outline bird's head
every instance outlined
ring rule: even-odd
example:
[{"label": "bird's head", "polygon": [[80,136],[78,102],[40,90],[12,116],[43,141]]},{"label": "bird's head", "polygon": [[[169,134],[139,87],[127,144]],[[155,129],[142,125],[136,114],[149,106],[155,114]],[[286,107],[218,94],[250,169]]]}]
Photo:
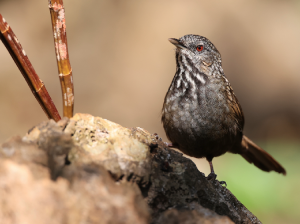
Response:
[{"label": "bird's head", "polygon": [[202,36],[189,34],[182,37],[180,39],[170,38],[169,41],[176,46],[176,53],[178,57],[182,57],[183,56],[188,60],[190,60],[193,64],[193,65],[199,69],[203,66],[205,67],[209,67],[215,62],[219,63],[220,66],[221,64],[221,56],[219,52],[215,46],[206,38]]}]

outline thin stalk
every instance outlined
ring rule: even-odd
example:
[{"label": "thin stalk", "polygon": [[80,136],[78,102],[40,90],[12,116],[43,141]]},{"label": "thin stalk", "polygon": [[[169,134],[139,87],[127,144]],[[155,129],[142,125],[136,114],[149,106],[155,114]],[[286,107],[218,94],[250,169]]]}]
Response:
[{"label": "thin stalk", "polygon": [[65,18],[65,12],[62,0],[48,0],[51,17],[52,27],[54,38],[55,50],[58,68],[58,71],[62,90],[63,102],[63,116],[69,118],[73,116],[74,101],[74,89],[73,84],[72,69],[70,64],[68,51],[67,38]]},{"label": "thin stalk", "polygon": [[10,27],[0,13],[0,36],[1,40],[9,52],[11,56],[15,62],[30,88],[33,94],[48,117],[49,119],[53,119],[58,122],[61,118],[44,84],[35,71],[32,65],[20,43]]}]

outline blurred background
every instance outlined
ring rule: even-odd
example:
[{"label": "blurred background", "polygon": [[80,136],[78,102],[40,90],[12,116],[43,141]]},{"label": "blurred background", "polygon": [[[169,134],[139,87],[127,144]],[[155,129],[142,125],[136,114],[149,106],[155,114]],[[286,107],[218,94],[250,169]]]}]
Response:
[{"label": "blurred background", "polygon": [[[160,120],[160,114],[165,94],[175,73],[174,46],[168,42],[168,38],[178,38],[186,34],[198,34],[208,37],[222,54],[224,70],[243,108],[246,119],[245,134],[273,155],[287,170],[287,176],[263,172],[246,162],[240,155],[227,154],[213,160],[219,180],[225,180],[229,188],[238,199],[264,223],[300,223],[300,198],[299,194],[300,184],[299,174],[300,166],[300,40],[300,0],[255,0],[251,1],[237,0],[222,1],[170,0],[161,1],[115,0],[94,0],[84,1],[64,0],[70,59],[73,70],[75,90],[75,112],[88,113],[108,119],[127,127],[142,127],[152,133],[156,132],[167,142]],[[44,82],[54,102],[62,115],[62,103],[48,5],[48,1],[22,0],[0,0],[0,12],[11,26],[24,48],[36,71]],[[47,118],[31,93],[25,81],[4,46],[0,43],[0,143],[14,135],[24,135],[29,129]],[[206,160],[195,159],[198,168],[207,175],[210,171]]]}]

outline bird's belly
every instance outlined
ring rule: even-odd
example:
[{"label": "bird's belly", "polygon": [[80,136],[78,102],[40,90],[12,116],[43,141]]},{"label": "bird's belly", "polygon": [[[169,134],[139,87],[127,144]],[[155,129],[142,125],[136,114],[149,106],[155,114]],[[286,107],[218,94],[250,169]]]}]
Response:
[{"label": "bird's belly", "polygon": [[178,98],[172,102],[169,106],[164,108],[163,113],[163,124],[167,135],[171,142],[178,145],[178,148],[186,154],[198,158],[210,156],[214,157],[222,155],[233,146],[235,137],[231,130],[236,126],[235,120],[229,116],[228,117],[229,109],[226,107],[227,103],[215,101],[214,102],[187,100],[182,101]]}]

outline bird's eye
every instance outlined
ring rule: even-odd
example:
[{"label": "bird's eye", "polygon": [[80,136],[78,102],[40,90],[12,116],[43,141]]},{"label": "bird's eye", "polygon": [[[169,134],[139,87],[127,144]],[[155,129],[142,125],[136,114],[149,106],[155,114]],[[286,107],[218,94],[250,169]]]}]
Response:
[{"label": "bird's eye", "polygon": [[196,48],[197,51],[199,52],[203,50],[203,45],[198,45]]}]

